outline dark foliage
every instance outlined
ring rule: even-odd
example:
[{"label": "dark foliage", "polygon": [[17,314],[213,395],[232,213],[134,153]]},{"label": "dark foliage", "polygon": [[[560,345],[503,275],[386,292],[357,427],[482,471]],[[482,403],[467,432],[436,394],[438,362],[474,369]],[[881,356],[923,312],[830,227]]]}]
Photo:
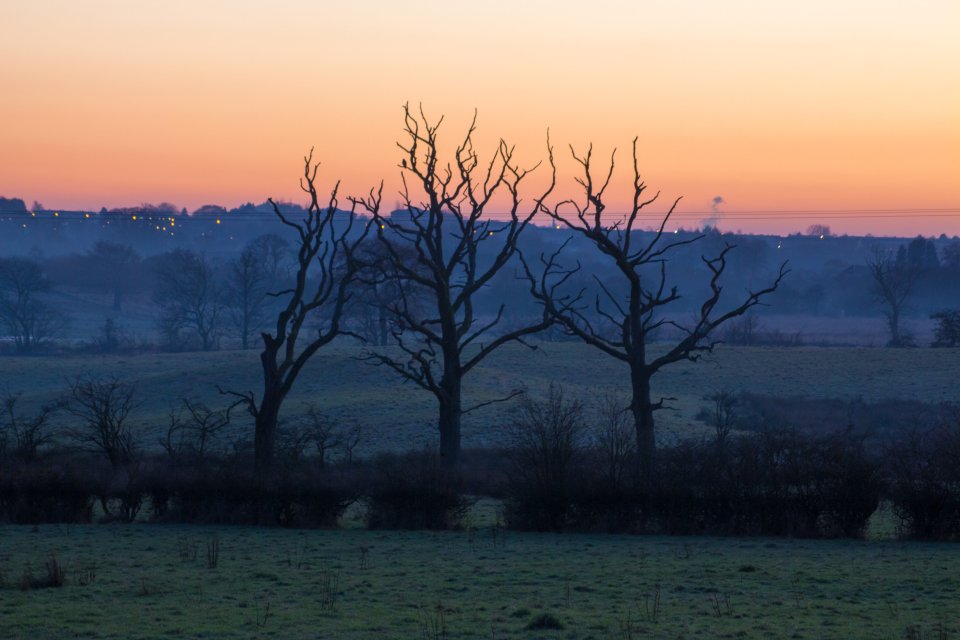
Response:
[{"label": "dark foliage", "polygon": [[793,431],[774,431],[718,442],[685,444],[664,450],[657,463],[654,484],[642,483],[628,473],[615,480],[599,472],[602,450],[598,447],[586,448],[571,461],[577,482],[529,482],[526,475],[514,476],[509,487],[507,524],[513,528],[545,530],[614,531],[678,534],[741,535],[784,535],[804,537],[863,537],[869,519],[879,504],[883,484],[880,464],[867,454],[859,440],[844,433],[815,437]]},{"label": "dark foliage", "polygon": [[371,472],[372,476],[367,494],[367,506],[366,523],[370,529],[418,529],[441,530],[461,528],[471,502],[461,491],[462,484],[459,475],[448,467],[435,452],[425,451],[400,455],[383,455],[373,461]]},{"label": "dark foliage", "polygon": [[899,520],[901,537],[921,539],[960,540],[960,421],[960,415],[951,420],[929,430],[911,432],[890,446],[886,456],[892,481],[891,496],[894,512]]}]

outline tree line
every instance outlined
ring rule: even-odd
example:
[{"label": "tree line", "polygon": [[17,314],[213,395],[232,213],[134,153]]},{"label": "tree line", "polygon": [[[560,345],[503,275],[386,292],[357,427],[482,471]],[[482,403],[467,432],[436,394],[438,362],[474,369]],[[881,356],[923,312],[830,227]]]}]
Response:
[{"label": "tree line", "polygon": [[[730,277],[730,260],[738,248],[712,232],[676,234],[667,231],[677,199],[651,214],[660,194],[650,194],[639,169],[636,139],[628,163],[632,197],[624,215],[609,212],[607,191],[618,166],[615,153],[598,165],[591,148],[569,151],[577,169],[576,196],[558,196],[555,149],[548,138],[545,161],[528,167],[518,163],[515,148],[501,139],[489,157],[481,157],[474,144],[476,118],[448,157],[440,149],[441,122],[404,106],[400,159],[402,208],[389,212],[382,210],[382,182],[363,195],[342,195],[338,181],[324,190],[318,182],[318,164],[308,154],[300,182],[309,204],[295,210],[269,200],[281,232],[255,238],[227,265],[217,265],[202,253],[181,249],[144,259],[125,246],[99,242],[85,257],[111,291],[114,307],[121,308],[128,293],[142,287],[143,267],[149,262],[160,333],[168,348],[209,350],[219,348],[229,325],[241,347],[260,346],[261,390],[222,389],[254,418],[256,468],[265,475],[274,467],[278,420],[286,398],[310,357],[341,335],[363,341],[362,358],[435,396],[436,424],[444,466],[453,470],[459,465],[461,416],[484,406],[463,406],[462,388],[478,365],[503,345],[514,343],[536,348],[529,338],[550,332],[581,341],[622,364],[629,377],[629,407],[641,474],[649,480],[656,464],[655,414],[672,400],[652,396],[651,381],[663,368],[681,361],[697,361],[716,347],[720,328],[772,298],[789,273],[786,263],[745,283]],[[0,280],[30,283],[4,286],[3,318],[25,352],[48,340],[58,319],[38,294],[49,289],[49,281],[30,259],[11,258],[0,264]],[[592,250],[591,261],[603,269],[584,269],[583,254],[568,255],[566,242],[536,252],[519,245],[535,216],[544,217]],[[512,278],[526,290],[524,314],[512,313],[506,301],[481,314],[480,302],[494,282]],[[681,288],[670,272],[689,268],[690,251],[698,247],[703,282],[693,291]],[[912,264],[908,248],[893,264]],[[648,349],[654,339],[666,344],[656,355]],[[507,215],[499,221],[488,215],[495,210]],[[518,394],[510,393],[492,402],[507,401]],[[654,231],[640,230],[653,220]]]}]

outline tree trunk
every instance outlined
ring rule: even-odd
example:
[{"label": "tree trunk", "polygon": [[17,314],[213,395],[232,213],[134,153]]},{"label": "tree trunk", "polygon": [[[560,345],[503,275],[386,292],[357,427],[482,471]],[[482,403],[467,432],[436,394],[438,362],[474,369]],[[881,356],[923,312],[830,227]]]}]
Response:
[{"label": "tree trunk", "polygon": [[249,313],[244,308],[241,321],[241,346],[242,350],[247,350],[249,347],[250,323]]},{"label": "tree trunk", "polygon": [[638,461],[640,468],[640,476],[644,484],[648,484],[653,480],[656,449],[654,425],[653,405],[650,396],[650,384],[649,375],[644,371],[632,368],[631,375],[632,398],[630,407],[633,415],[637,445]]},{"label": "tree trunk", "polygon": [[440,406],[439,411],[440,452],[442,464],[448,469],[455,469],[459,463],[461,439],[461,381],[459,371],[457,374],[449,377],[445,375],[441,383],[441,392],[438,396]]},{"label": "tree trunk", "polygon": [[275,442],[279,411],[283,398],[277,390],[265,386],[265,392],[255,419],[254,453],[255,457],[255,469],[258,476],[262,476],[272,470],[275,453]]},{"label": "tree trunk", "polygon": [[888,322],[891,335],[890,345],[894,347],[901,347],[901,341],[899,323],[900,310],[896,305],[892,305],[891,312],[888,317]]}]

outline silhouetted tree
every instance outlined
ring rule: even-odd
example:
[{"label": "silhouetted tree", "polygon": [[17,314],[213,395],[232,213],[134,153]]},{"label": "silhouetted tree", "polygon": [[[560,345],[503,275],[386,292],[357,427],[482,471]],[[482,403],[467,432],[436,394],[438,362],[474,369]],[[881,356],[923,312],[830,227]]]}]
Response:
[{"label": "silhouetted tree", "polygon": [[921,268],[918,262],[908,259],[904,248],[902,245],[896,255],[892,250],[876,247],[866,263],[874,282],[874,292],[877,300],[884,305],[884,312],[890,333],[889,347],[899,347],[910,346],[912,342],[909,337],[903,335],[900,323],[901,315],[921,273]]},{"label": "silhouetted tree", "polygon": [[134,460],[137,449],[136,440],[129,427],[128,420],[132,411],[140,404],[137,398],[137,387],[115,378],[97,380],[80,378],[70,385],[70,399],[66,406],[69,413],[78,419],[80,424],[70,429],[69,433],[78,444],[93,451],[103,453],[115,471]]},{"label": "silhouetted tree", "polygon": [[51,444],[54,439],[54,434],[50,428],[50,419],[63,407],[63,403],[59,402],[43,405],[38,412],[28,417],[19,412],[16,407],[21,395],[8,392],[1,401],[3,415],[0,419],[0,452],[11,453],[15,459],[26,464],[36,461],[41,448]]},{"label": "silhouetted tree", "polygon": [[268,311],[268,294],[281,286],[283,266],[290,247],[284,239],[272,234],[265,234],[250,241],[236,258],[231,262],[227,285],[229,300],[240,336],[241,348],[245,349],[249,348],[252,335],[261,328]]},{"label": "silhouetted tree", "polygon": [[216,438],[230,423],[230,408],[218,410],[211,409],[196,399],[182,398],[180,408],[170,410],[167,434],[160,439],[160,444],[175,463],[188,456],[202,462]]},{"label": "silhouetted tree", "polygon": [[960,241],[955,240],[946,245],[945,244],[941,250],[941,265],[946,268],[955,269],[960,269]]},{"label": "silhouetted tree", "polygon": [[921,271],[936,269],[940,267],[940,262],[934,241],[918,236],[909,242],[906,248],[906,258],[913,267]]},{"label": "silhouetted tree", "polygon": [[195,343],[203,351],[217,350],[223,329],[222,323],[225,306],[225,292],[213,267],[204,256],[188,250],[177,249],[164,256],[158,269],[158,279],[154,300],[160,308],[159,324],[162,333],[170,345],[179,348],[187,341]]},{"label": "silhouetted tree", "polygon": [[14,341],[18,351],[30,353],[57,335],[65,324],[62,315],[39,297],[52,290],[52,285],[39,262],[25,258],[15,257],[13,258],[0,258],[0,321]]},{"label": "silhouetted tree", "polygon": [[813,224],[808,227],[806,231],[806,235],[824,238],[828,237],[832,235],[830,227],[826,225],[822,224]]},{"label": "silhouetted tree", "polygon": [[23,200],[19,198],[10,198],[0,197],[0,213],[10,213],[23,214],[27,213],[27,209]]},{"label": "silhouetted tree", "polygon": [[931,346],[936,347],[956,347],[960,346],[960,309],[946,310],[935,313],[930,316],[937,323],[934,330],[934,340]]},{"label": "silhouetted tree", "polygon": [[138,275],[137,268],[141,261],[141,257],[131,246],[105,241],[97,241],[86,257],[90,267],[89,278],[99,283],[111,292],[113,299],[113,311],[121,311],[123,298],[127,293],[136,288]]},{"label": "silhouetted tree", "polygon": [[[582,304],[584,290],[571,292],[564,285],[580,267],[565,268],[557,262],[557,253],[541,257],[544,269],[533,292],[548,313],[570,334],[629,366],[632,396],[630,404],[637,441],[638,459],[644,480],[651,480],[656,447],[654,413],[664,407],[667,397],[652,401],[650,380],[664,367],[680,361],[697,361],[720,341],[710,338],[717,328],[760,303],[763,297],[775,291],[788,271],[783,263],[770,285],[749,291],[735,304],[722,304],[724,286],[720,283],[733,245],[726,244],[713,258],[702,257],[702,262],[709,272],[709,292],[691,321],[686,323],[664,316],[665,308],[682,298],[678,288],[668,285],[667,269],[671,251],[703,239],[703,235],[675,239],[664,233],[679,197],[662,217],[657,231],[645,239],[637,229],[645,209],[657,199],[658,194],[645,200],[646,185],[639,174],[636,138],[633,142],[633,194],[631,207],[625,218],[615,220],[605,219],[604,194],[612,179],[615,163],[613,155],[601,183],[597,181],[592,165],[592,145],[582,158],[571,146],[571,152],[583,173],[577,180],[584,192],[582,201],[566,200],[545,211],[555,222],[587,240],[609,261],[623,286],[619,295],[597,278],[598,291],[592,304]],[[648,353],[648,345],[652,332],[668,325],[683,336],[660,353]],[[524,266],[531,281],[538,280],[525,260]]]},{"label": "silhouetted tree", "polygon": [[[520,187],[531,170],[520,168],[514,160],[514,149],[501,140],[492,159],[482,166],[474,147],[475,117],[455,152],[452,165],[442,166],[437,136],[443,118],[433,123],[421,111],[418,118],[404,105],[404,142],[397,143],[403,152],[402,167],[404,209],[386,217],[374,212],[379,241],[389,259],[383,268],[384,278],[393,285],[396,295],[386,306],[390,316],[392,336],[404,355],[399,357],[389,353],[368,353],[368,362],[388,367],[404,378],[436,396],[441,457],[447,469],[459,463],[462,414],[491,403],[462,408],[462,379],[497,348],[550,326],[546,316],[533,323],[502,331],[503,304],[492,318],[479,318],[474,310],[475,297],[514,256],[518,238],[554,187],[556,173],[550,155],[551,183],[521,211]],[[499,223],[486,215],[493,199],[501,197],[509,201],[508,220]]]},{"label": "silhouetted tree", "polygon": [[[273,200],[269,200],[279,221],[296,232],[297,252],[293,282],[290,288],[275,294],[285,302],[278,314],[274,331],[261,333],[264,347],[260,357],[263,374],[263,391],[258,399],[253,392],[222,391],[238,397],[255,420],[254,444],[256,471],[261,475],[271,470],[275,458],[278,418],[281,406],[306,363],[320,349],[345,332],[341,325],[344,309],[351,295],[350,288],[356,278],[359,264],[355,258],[357,248],[367,236],[370,222],[361,222],[359,232],[355,230],[357,201],[352,199],[350,211],[340,210],[338,197],[340,182],[334,185],[325,204],[321,204],[315,183],[319,164],[313,162],[313,152],[304,158],[304,173],[300,186],[309,198],[309,204],[301,221],[292,220]],[[371,191],[363,206],[378,216],[382,185],[379,191]]]}]

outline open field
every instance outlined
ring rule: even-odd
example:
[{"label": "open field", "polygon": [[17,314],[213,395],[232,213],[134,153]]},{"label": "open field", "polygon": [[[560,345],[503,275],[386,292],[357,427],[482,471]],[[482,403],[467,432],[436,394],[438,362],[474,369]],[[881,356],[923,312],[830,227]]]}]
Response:
[{"label": "open field", "polygon": [[[704,426],[695,420],[704,395],[720,389],[784,396],[877,400],[892,398],[931,402],[960,401],[960,353],[950,349],[776,348],[721,346],[701,363],[680,363],[666,368],[655,378],[654,393],[676,398],[674,408],[658,413],[664,441],[703,432]],[[217,392],[216,385],[237,390],[257,390],[259,381],[258,354],[254,351],[223,351],[208,353],[151,354],[110,356],[6,357],[0,359],[0,388],[24,393],[24,409],[54,399],[66,390],[69,380],[79,375],[114,376],[139,384],[143,403],[134,416],[149,445],[164,430],[169,408],[185,395],[199,398],[211,406],[224,406],[229,400]],[[388,371],[357,362],[358,346],[342,342],[318,353],[295,386],[284,415],[294,420],[307,402],[313,402],[341,422],[362,424],[365,440],[357,453],[418,448],[434,442],[434,398],[413,385],[404,385]],[[466,405],[486,401],[523,387],[539,395],[555,380],[573,396],[595,403],[608,394],[623,396],[627,393],[626,367],[579,343],[548,343],[533,351],[515,345],[495,354],[465,379]],[[503,443],[510,405],[496,405],[464,416],[464,446],[471,447]],[[235,413],[234,435],[250,433],[247,414]]]},{"label": "open field", "polygon": [[[46,526],[34,531],[27,527],[0,527],[0,566],[7,584],[0,592],[0,616],[3,638],[154,638],[177,637],[232,638],[731,638],[954,638],[960,631],[960,548],[950,544],[714,538],[681,538],[495,533],[491,526],[458,533],[339,531],[304,531],[144,525],[116,526]],[[67,567],[65,587],[20,591],[15,586],[28,563],[37,573],[50,552]],[[564,628],[539,631],[525,629],[539,614],[551,614]],[[216,536],[220,546],[218,567],[208,568],[207,545]],[[440,607],[447,635],[439,633]]]}]

